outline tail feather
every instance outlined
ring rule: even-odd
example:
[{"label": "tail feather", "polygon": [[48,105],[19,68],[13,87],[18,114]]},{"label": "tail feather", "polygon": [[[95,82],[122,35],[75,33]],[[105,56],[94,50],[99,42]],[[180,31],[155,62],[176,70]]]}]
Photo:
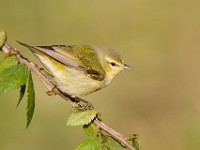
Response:
[{"label": "tail feather", "polygon": [[25,46],[27,48],[34,54],[38,57],[38,55],[43,55],[41,56],[45,55],[45,52],[40,49],[40,47],[35,46],[31,46],[22,42],[18,41],[15,42],[17,42],[23,46]]},{"label": "tail feather", "polygon": [[30,49],[33,48],[33,47],[29,45],[19,41],[15,41],[22,45]]}]

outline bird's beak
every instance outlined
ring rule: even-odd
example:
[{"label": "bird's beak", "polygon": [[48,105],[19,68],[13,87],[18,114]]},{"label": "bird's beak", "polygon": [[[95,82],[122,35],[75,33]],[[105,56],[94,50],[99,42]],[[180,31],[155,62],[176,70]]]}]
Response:
[{"label": "bird's beak", "polygon": [[126,64],[124,64],[125,69],[132,70],[133,68]]}]

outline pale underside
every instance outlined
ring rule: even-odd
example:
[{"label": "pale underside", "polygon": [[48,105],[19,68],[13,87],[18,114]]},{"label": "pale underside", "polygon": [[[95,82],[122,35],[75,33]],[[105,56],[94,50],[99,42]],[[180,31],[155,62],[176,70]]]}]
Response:
[{"label": "pale underside", "polygon": [[91,93],[100,89],[104,87],[109,83],[106,78],[106,77],[101,81],[95,80],[91,78],[85,74],[76,69],[67,67],[68,66],[60,65],[58,68],[58,65],[54,66],[59,62],[55,63],[56,60],[53,59],[47,56],[41,56],[38,54],[35,55],[40,59],[41,63],[42,62],[46,69],[50,71],[50,73],[54,76],[50,79],[54,81],[56,84],[57,88],[58,88],[62,91],[72,96],[73,97],[90,94]]}]

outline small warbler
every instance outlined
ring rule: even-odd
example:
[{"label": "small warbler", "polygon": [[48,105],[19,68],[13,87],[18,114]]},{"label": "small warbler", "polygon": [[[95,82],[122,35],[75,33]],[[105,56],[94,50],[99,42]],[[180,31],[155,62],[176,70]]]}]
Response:
[{"label": "small warbler", "polygon": [[63,45],[41,46],[30,46],[19,41],[17,42],[26,47],[32,51],[38,58],[42,63],[46,69],[50,74],[49,78],[56,86],[59,89],[63,92],[73,97],[75,97],[89,94],[93,92],[101,89],[108,85],[117,74],[121,71],[125,69],[132,69],[127,65],[126,65],[120,55],[111,48],[99,48],[94,46],[84,45],[73,45],[67,46]]}]

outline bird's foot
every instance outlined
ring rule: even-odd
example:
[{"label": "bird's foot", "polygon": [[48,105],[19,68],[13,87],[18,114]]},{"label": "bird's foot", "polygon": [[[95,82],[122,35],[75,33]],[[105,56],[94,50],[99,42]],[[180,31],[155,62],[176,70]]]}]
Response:
[{"label": "bird's foot", "polygon": [[89,110],[94,109],[93,105],[88,101],[85,100],[78,97],[77,98],[76,96],[75,101],[78,105],[78,109],[82,110],[86,111],[84,110]]}]

